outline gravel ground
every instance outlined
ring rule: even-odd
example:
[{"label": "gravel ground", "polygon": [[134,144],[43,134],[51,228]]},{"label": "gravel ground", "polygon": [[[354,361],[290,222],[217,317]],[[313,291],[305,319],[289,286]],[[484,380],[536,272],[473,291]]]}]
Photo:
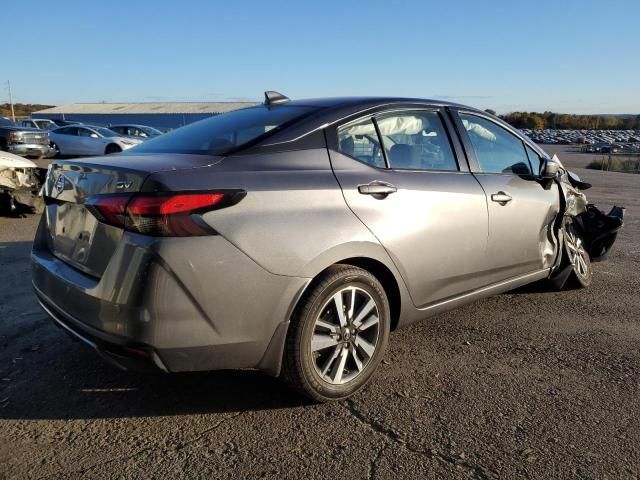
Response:
[{"label": "gravel ground", "polygon": [[[321,405],[311,404],[275,380],[253,372],[221,372],[172,375],[144,375],[117,371],[54,326],[39,309],[30,288],[28,253],[38,218],[0,219],[0,478],[152,478],[156,477],[261,478],[517,478],[636,478],[640,477],[640,251],[638,213],[640,206],[640,176],[577,169],[581,176],[595,185],[588,198],[605,208],[617,203],[628,207],[626,226],[608,260],[594,265],[595,279],[590,290],[551,292],[542,283],[484,300],[393,333],[386,359],[368,387],[347,402]],[[560,155],[572,169],[585,165],[590,156],[568,153]]]}]

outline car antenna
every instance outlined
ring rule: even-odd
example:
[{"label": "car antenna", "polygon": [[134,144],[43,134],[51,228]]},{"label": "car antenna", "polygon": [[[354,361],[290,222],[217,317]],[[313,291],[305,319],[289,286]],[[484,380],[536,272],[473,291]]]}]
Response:
[{"label": "car antenna", "polygon": [[273,105],[281,104],[290,101],[290,99],[282,94],[276,91],[264,91],[265,99],[264,104],[268,106]]}]

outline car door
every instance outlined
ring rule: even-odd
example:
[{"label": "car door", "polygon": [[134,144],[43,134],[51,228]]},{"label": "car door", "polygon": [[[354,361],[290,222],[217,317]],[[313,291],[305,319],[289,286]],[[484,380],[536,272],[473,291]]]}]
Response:
[{"label": "car door", "polygon": [[77,146],[77,127],[64,127],[56,130],[50,135],[51,140],[57,145],[59,150],[62,155],[78,155]]},{"label": "car door", "polygon": [[532,146],[528,146],[525,141],[506,125],[501,125],[493,119],[478,113],[458,110],[452,112],[466,151],[472,173],[478,180],[486,193],[489,212],[489,239],[486,258],[487,268],[494,280],[506,279],[551,267],[555,257],[557,244],[553,230],[555,220],[560,208],[557,184],[541,181],[538,177],[541,165],[541,159]]},{"label": "car door", "polygon": [[84,127],[78,127],[78,148],[81,155],[100,155],[104,153],[103,143],[100,136],[92,130]]},{"label": "car door", "polygon": [[372,114],[344,122],[336,128],[327,131],[327,135],[331,164],[349,207],[377,238],[387,251],[404,279],[415,305],[423,307],[477,288],[482,284],[483,256],[487,245],[488,223],[485,195],[479,184],[469,172],[457,140],[450,136],[446,125],[450,122],[439,109],[413,109],[409,108]]}]

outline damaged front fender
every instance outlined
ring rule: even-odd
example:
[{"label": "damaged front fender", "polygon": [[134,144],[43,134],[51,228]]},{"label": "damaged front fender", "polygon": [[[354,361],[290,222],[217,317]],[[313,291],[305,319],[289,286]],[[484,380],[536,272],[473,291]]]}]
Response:
[{"label": "damaged front fender", "polygon": [[608,214],[606,214],[593,205],[587,204],[585,211],[574,217],[574,223],[576,227],[581,235],[585,248],[589,254],[591,260],[597,261],[603,259],[614,243],[618,233],[624,224],[624,215],[625,209],[622,207],[614,206]]},{"label": "damaged front fender", "polygon": [[616,240],[617,234],[624,224],[624,216],[625,208],[614,206],[607,215],[593,204],[589,204],[585,195],[581,190],[586,190],[592,186],[588,183],[582,182],[577,175],[566,170],[560,177],[561,192],[564,196],[566,206],[564,215],[571,218],[591,259],[596,261],[602,259],[610,249]]}]

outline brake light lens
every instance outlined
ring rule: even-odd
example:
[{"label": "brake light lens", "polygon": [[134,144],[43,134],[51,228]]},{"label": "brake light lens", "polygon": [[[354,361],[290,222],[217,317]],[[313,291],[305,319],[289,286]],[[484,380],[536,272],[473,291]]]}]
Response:
[{"label": "brake light lens", "polygon": [[202,219],[201,215],[209,211],[230,206],[240,201],[245,195],[244,191],[235,190],[222,192],[180,192],[103,195],[94,196],[84,204],[99,221],[138,233],[153,236],[198,236],[215,234],[214,230]]}]

